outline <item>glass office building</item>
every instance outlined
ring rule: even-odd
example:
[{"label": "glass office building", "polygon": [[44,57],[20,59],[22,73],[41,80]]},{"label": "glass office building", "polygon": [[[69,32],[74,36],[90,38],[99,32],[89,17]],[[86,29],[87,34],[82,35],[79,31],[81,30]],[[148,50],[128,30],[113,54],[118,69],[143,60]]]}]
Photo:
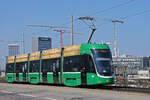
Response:
[{"label": "glass office building", "polygon": [[40,51],[50,49],[52,48],[52,42],[50,37],[32,37],[32,52]]}]

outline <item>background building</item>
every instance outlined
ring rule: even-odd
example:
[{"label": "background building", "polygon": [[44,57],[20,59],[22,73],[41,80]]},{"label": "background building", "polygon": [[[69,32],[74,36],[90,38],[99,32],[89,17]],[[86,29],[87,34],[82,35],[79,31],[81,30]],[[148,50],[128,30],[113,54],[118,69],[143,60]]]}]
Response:
[{"label": "background building", "polygon": [[8,56],[15,56],[19,54],[19,45],[17,44],[8,44]]},{"label": "background building", "polygon": [[149,69],[150,65],[149,61],[149,57],[138,56],[124,55],[123,56],[113,57],[113,65],[117,67],[117,66],[121,66],[126,67],[126,71],[127,75],[134,75],[135,74],[136,75],[139,69],[140,70],[144,70]]},{"label": "background building", "polygon": [[139,70],[138,73],[138,78],[143,79],[150,79],[150,70]]},{"label": "background building", "polygon": [[150,66],[149,57],[139,56],[123,55],[122,56],[114,57],[113,58],[113,70],[115,78],[115,85],[118,86],[124,86],[135,87],[150,88],[149,80],[150,78]]},{"label": "background building", "polygon": [[5,56],[1,56],[0,59],[0,72],[5,70],[6,61],[7,57]]},{"label": "background building", "polygon": [[32,37],[32,52],[40,51],[48,49],[51,49],[52,47],[52,42],[50,37]]}]

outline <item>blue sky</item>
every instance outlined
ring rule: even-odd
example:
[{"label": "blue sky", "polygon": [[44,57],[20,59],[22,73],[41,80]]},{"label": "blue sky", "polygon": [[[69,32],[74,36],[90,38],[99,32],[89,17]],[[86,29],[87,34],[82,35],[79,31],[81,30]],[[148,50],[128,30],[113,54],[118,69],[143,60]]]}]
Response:
[{"label": "blue sky", "polygon": [[[82,43],[86,43],[88,39],[90,33],[90,29],[86,25],[80,21],[76,20],[78,17],[85,16],[90,16],[103,18],[116,19],[120,19],[126,16],[131,16],[124,20],[124,24],[117,24],[117,43],[118,49],[121,54],[125,54],[141,56],[150,56],[150,27],[149,29],[150,23],[150,9],[150,5],[149,7],[150,1],[148,0],[0,0],[0,40],[21,40],[21,33],[24,32],[25,34],[25,42],[26,52],[31,52],[32,36],[50,36],[52,39],[52,44],[53,48],[59,47],[59,33],[54,32],[46,28],[30,28],[25,25],[32,24],[44,25],[63,26],[70,26],[70,14],[74,15],[74,31],[82,33],[83,34],[75,35],[75,44]],[[95,23],[97,29],[92,39],[92,42],[101,43],[101,41],[110,42],[110,46],[112,50],[113,34],[113,27],[112,23],[100,20],[97,20]],[[7,47],[7,43],[0,43],[0,56],[4,56],[8,54]],[[70,34],[66,33],[63,36],[63,41],[64,45],[70,45]],[[138,13],[141,13],[135,17],[134,15]],[[105,22],[107,24],[100,25]],[[141,12],[145,11],[142,15]]]}]

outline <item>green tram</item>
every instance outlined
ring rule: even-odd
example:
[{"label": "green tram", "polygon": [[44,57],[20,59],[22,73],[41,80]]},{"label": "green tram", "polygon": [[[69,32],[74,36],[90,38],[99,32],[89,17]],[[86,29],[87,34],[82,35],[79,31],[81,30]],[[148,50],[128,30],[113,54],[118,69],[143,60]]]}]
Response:
[{"label": "green tram", "polygon": [[112,58],[110,50],[108,45],[106,44],[77,44],[79,45],[67,46],[63,48],[58,48],[40,51],[41,52],[34,52],[29,54],[25,54],[14,56],[12,56],[8,57],[8,60],[6,66],[6,77],[8,82],[27,82],[33,84],[45,83],[52,84],[63,84],[67,86],[91,85],[100,85],[113,84],[114,82],[114,78],[111,69]]}]

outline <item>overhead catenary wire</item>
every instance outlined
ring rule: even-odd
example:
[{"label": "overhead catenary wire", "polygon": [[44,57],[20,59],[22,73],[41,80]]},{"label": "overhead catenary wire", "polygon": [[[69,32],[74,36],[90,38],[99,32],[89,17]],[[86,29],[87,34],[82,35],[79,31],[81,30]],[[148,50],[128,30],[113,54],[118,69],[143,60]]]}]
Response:
[{"label": "overhead catenary wire", "polygon": [[[115,22],[123,23],[123,21],[120,21],[123,20],[133,17],[144,14],[145,13],[146,13],[150,12],[150,10],[144,10],[144,11],[133,14],[128,16],[122,17],[121,20],[113,20],[106,19],[104,18],[99,20],[106,20],[111,21],[114,25],[115,27]],[[117,49],[115,45],[114,44],[115,51],[114,49],[115,53],[114,51],[114,56],[117,56]],[[94,18],[93,17],[89,17],[87,18],[91,18],[93,19],[88,19],[85,17],[82,18],[85,19],[90,20],[94,20]],[[84,20],[83,22],[89,26],[90,28],[89,24],[87,24]],[[116,42],[113,43],[116,44]],[[82,21],[81,17],[80,18]],[[115,34],[115,29],[114,32]],[[96,20],[97,19],[95,19],[95,20]],[[115,38],[115,35],[114,36]]]},{"label": "overhead catenary wire", "polygon": [[138,12],[134,14],[123,17],[120,19],[124,19],[122,20],[126,19],[140,15],[150,12],[150,8],[149,10],[145,10],[140,12]]},{"label": "overhead catenary wire", "polygon": [[[128,15],[124,17],[121,17],[118,19],[122,20],[126,20],[133,17],[145,14],[145,13],[149,13],[150,12],[150,8],[149,10],[144,10],[140,12],[135,13],[130,15]],[[103,23],[99,25],[96,26],[98,27],[104,25],[109,24],[109,22],[104,22],[106,23]]]},{"label": "overhead catenary wire", "polygon": [[94,15],[105,12],[116,8],[129,4],[137,0],[128,0],[128,1],[118,4],[108,8],[106,8],[102,10],[97,11],[91,14],[92,15]]},{"label": "overhead catenary wire", "polygon": [[[149,10],[144,10],[130,15],[123,17],[120,18],[120,20],[124,20],[137,16],[142,15],[146,13],[149,13],[150,12],[150,8]],[[105,22],[103,23],[99,24],[101,25],[97,25],[95,26],[99,27],[103,25],[105,25],[111,22]],[[83,27],[78,29],[82,29],[82,30],[88,27]]]},{"label": "overhead catenary wire", "polygon": [[[108,11],[122,6],[129,4],[137,0],[127,0],[129,1],[125,2],[115,5],[111,7],[100,10],[95,12],[89,15],[94,15]],[[63,24],[61,25],[66,25],[70,24],[70,21],[69,20]],[[76,22],[74,21],[78,21],[78,19],[74,19],[73,21]],[[95,11],[95,10],[94,9],[94,11]]]},{"label": "overhead catenary wire", "polygon": [[[122,3],[119,4],[105,9],[95,12],[96,13],[100,13],[111,10],[112,9],[120,7],[124,5],[126,5],[136,0],[129,0],[129,1]],[[68,23],[64,23],[66,24],[70,24],[70,21],[66,22]],[[103,24],[99,24],[101,25],[97,25],[100,26],[105,25]],[[130,18],[132,16],[125,16]],[[75,22],[77,19],[74,19]],[[126,19],[126,18],[125,17],[125,19]],[[106,23],[105,22],[105,24],[106,24]]]},{"label": "overhead catenary wire", "polygon": [[[104,10],[97,11],[91,14],[92,15],[96,15],[96,14],[105,12],[119,7],[129,4],[137,0],[129,0],[126,2],[124,2],[113,6],[108,8],[102,9]],[[76,21],[78,21],[78,19],[73,20]],[[89,26],[86,22],[83,23],[87,24]],[[103,24],[100,24],[100,26],[103,25]],[[106,23],[108,22],[104,23],[105,24],[108,24]],[[69,23],[68,22],[68,24],[69,24]]]},{"label": "overhead catenary wire", "polygon": [[[92,14],[92,15],[96,15],[96,14],[100,13],[114,9],[128,4],[134,2],[132,1],[137,1],[135,0],[129,0],[129,1],[115,5],[111,7],[103,9],[104,10],[97,11],[93,13]],[[65,25],[70,24],[70,21],[69,20],[63,24],[60,25]],[[79,19],[75,19],[72,21],[77,21]]]}]

